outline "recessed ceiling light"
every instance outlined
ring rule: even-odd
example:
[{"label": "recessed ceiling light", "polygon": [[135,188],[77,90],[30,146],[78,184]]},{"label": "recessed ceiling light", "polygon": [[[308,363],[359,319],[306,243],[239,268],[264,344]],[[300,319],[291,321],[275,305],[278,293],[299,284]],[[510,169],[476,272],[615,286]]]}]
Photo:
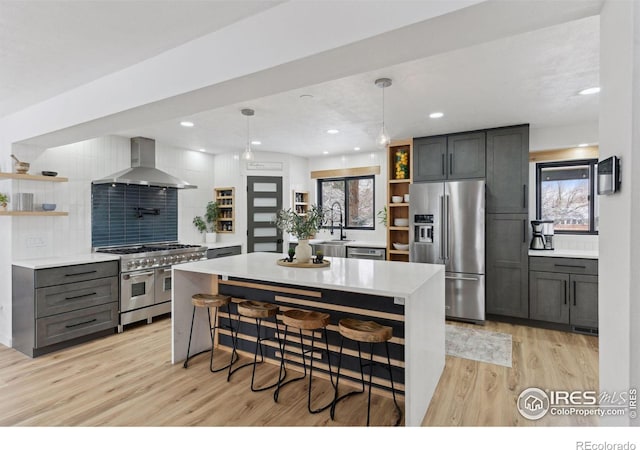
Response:
[{"label": "recessed ceiling light", "polygon": [[339,132],[339,130],[335,129],[331,129],[327,130],[327,133],[330,134],[338,134]]},{"label": "recessed ceiling light", "polygon": [[200,147],[199,152],[206,152],[206,149],[202,148],[201,149]]},{"label": "recessed ceiling light", "polygon": [[580,95],[588,95],[595,94],[600,92],[600,87],[590,87],[592,88],[587,88],[580,91],[579,92]]},{"label": "recessed ceiling light", "polygon": [[360,147],[354,147],[354,151],[359,151],[360,149]]},{"label": "recessed ceiling light", "polygon": [[252,143],[250,144],[255,145],[261,145],[261,141],[255,140],[250,142]]},{"label": "recessed ceiling light", "polygon": [[577,146],[579,147],[586,147],[590,144],[584,143],[582,143]]},{"label": "recessed ceiling light", "polygon": [[194,123],[189,121],[184,121],[180,122],[180,125],[184,127],[193,127],[194,125]]},{"label": "recessed ceiling light", "polygon": [[329,154],[329,152],[327,151],[323,151],[324,156],[325,155]]},{"label": "recessed ceiling light", "polygon": [[302,99],[309,99],[313,98],[313,95],[309,94],[301,94],[300,97]]},{"label": "recessed ceiling light", "polygon": [[429,115],[430,118],[440,118],[444,116],[445,115],[441,112],[434,112]]}]

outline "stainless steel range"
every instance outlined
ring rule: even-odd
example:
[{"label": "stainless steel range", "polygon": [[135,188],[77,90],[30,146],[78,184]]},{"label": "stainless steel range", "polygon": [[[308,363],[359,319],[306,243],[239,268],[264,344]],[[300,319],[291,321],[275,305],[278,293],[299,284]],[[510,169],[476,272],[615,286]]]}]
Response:
[{"label": "stainless steel range", "polygon": [[95,248],[94,252],[107,253],[120,256],[120,320],[118,328],[119,332],[123,332],[123,326],[135,322],[146,319],[150,324],[153,317],[171,312],[171,291],[172,287],[171,272],[171,265],[207,259],[207,246],[187,245],[174,242],[163,242],[130,246],[106,247]]}]

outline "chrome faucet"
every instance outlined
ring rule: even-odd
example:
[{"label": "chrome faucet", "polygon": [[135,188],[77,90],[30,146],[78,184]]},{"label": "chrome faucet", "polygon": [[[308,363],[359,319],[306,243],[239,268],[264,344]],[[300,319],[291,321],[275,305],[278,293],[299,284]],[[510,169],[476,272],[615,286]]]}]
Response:
[{"label": "chrome faucet", "polygon": [[343,220],[343,213],[342,208],[339,202],[335,201],[331,206],[330,210],[331,214],[331,219],[330,234],[333,235],[334,227],[334,206],[338,206],[340,214],[340,220],[339,224],[340,230],[340,235],[339,239],[341,240],[345,240],[346,239],[346,235],[343,230],[344,225]]}]

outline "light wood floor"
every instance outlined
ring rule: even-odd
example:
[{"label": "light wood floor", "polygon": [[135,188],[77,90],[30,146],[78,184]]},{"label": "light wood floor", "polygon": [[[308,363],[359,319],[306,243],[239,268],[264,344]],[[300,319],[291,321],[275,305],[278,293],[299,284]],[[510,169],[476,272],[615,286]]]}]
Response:
[{"label": "light wood floor", "polygon": [[[14,350],[0,345],[0,426],[364,426],[366,419],[366,395],[354,396],[339,405],[335,421],[331,421],[328,412],[312,415],[306,411],[306,382],[293,383],[282,390],[279,404],[274,404],[271,391],[255,393],[249,391],[251,368],[242,369],[227,383],[225,373],[211,374],[208,369],[208,357],[205,353],[193,359],[188,370],[170,363],[170,318],[131,328],[122,333],[34,359],[29,358]],[[548,425],[594,425],[593,419],[589,421],[572,418],[545,418],[535,423],[521,418],[515,408],[516,398],[524,388],[532,386],[555,389],[598,389],[598,338],[488,322],[484,329],[511,333],[513,337],[513,368],[447,357],[445,370],[423,425],[427,426]],[[388,425],[394,421],[391,399],[375,396],[372,400],[372,425]],[[314,381],[314,400],[325,401],[332,395],[330,382],[323,380]],[[259,381],[273,380],[277,372],[276,366],[264,365]]]}]

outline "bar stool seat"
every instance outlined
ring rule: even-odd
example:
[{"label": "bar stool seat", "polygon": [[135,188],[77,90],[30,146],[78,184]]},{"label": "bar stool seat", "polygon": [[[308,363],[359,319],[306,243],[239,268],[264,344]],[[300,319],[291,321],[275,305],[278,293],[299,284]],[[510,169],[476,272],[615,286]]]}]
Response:
[{"label": "bar stool seat", "polygon": [[[241,317],[245,317],[255,319],[256,327],[256,343],[253,362],[249,362],[233,368],[229,367],[227,381],[229,381],[233,373],[244,367],[253,366],[251,384],[251,390],[255,392],[262,391],[275,387],[280,382],[283,377],[280,372],[277,382],[261,387],[255,387],[255,379],[256,367],[264,361],[264,352],[262,342],[266,340],[276,340],[281,351],[281,344],[279,328],[276,318],[279,311],[278,305],[273,304],[266,302],[251,300],[245,300],[237,304],[238,319],[235,338],[237,341],[237,336],[240,325]],[[274,337],[262,337],[262,320],[272,318],[275,324],[276,332]],[[261,356],[258,362],[258,352]]]},{"label": "bar stool seat", "polygon": [[[281,320],[285,326],[284,335],[281,352],[281,362],[280,375],[285,370],[285,355],[287,340],[287,335],[289,327],[297,328],[299,330],[300,344],[300,353],[302,357],[303,371],[303,375],[287,380],[279,382],[274,393],[274,401],[277,402],[279,397],[280,391],[284,386],[292,382],[305,379],[307,374],[307,367],[305,354],[310,353],[310,364],[307,406],[310,413],[314,414],[323,411],[332,406],[333,399],[325,405],[315,409],[311,407],[311,396],[313,377],[313,365],[314,359],[315,337],[314,331],[319,330],[324,331],[325,344],[330,377],[332,385],[335,389],[333,378],[326,328],[330,320],[330,314],[317,311],[310,311],[293,309],[285,311],[282,315]],[[311,344],[309,349],[306,351],[302,330],[311,331]]]},{"label": "bar stool seat", "polygon": [[[398,426],[402,418],[402,412],[397,402],[390,359],[389,348],[388,344],[393,335],[393,331],[392,327],[382,325],[372,321],[365,321],[352,318],[346,318],[340,320],[338,324],[338,330],[341,336],[341,341],[336,379],[334,398],[330,413],[331,419],[334,420],[336,406],[339,401],[352,395],[364,393],[365,389],[364,370],[365,365],[369,366],[368,394],[367,411],[367,426],[369,426],[370,419],[371,394],[373,370],[374,366],[380,364],[373,362],[373,348],[374,344],[385,343],[387,362],[386,367],[388,371],[389,375],[393,399],[398,417],[394,425]],[[352,391],[339,396],[338,388],[342,359],[344,340],[346,338],[355,341],[357,344],[362,386],[362,390]],[[368,363],[362,364],[361,343],[368,343],[370,356]]]},{"label": "bar stool seat", "polygon": [[[214,347],[215,333],[218,328],[226,328],[232,331],[232,337],[234,328],[231,319],[229,307],[231,300],[230,296],[218,294],[198,293],[192,296],[191,300],[193,308],[188,348],[187,353],[187,357],[183,365],[184,369],[188,368],[189,358],[210,350],[204,350],[194,355],[190,355],[190,348],[192,337],[196,308],[207,308],[208,321],[211,341],[210,371],[215,373],[227,369],[237,361],[238,357],[236,350],[235,339],[232,343],[233,348],[229,364],[216,369],[213,368]],[[222,326],[218,324],[218,315],[219,309],[226,306],[227,310],[228,326]],[[212,325],[210,309],[213,308],[215,311],[213,325]]]}]

